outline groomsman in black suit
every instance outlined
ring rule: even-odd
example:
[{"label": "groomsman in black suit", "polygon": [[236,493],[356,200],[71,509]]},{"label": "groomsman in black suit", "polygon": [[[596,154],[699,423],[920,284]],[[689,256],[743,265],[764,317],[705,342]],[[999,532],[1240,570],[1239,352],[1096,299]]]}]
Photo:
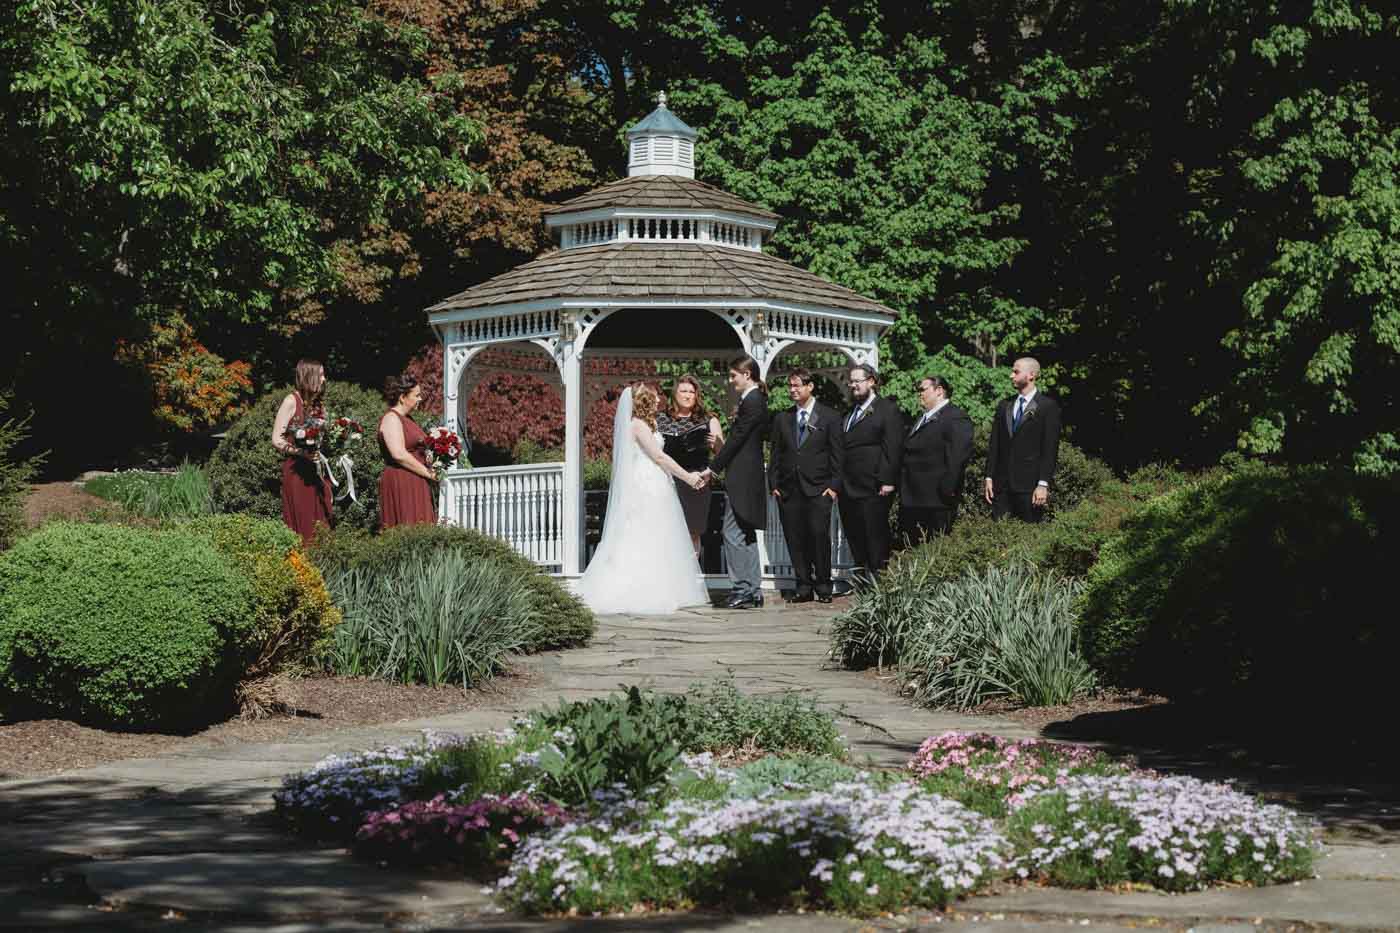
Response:
[{"label": "groomsman in black suit", "polygon": [[797,368],[788,377],[788,393],[795,407],[776,416],[770,434],[769,487],[777,500],[784,534],[798,584],[792,602],[832,602],[830,513],[841,489],[843,449],[841,441],[841,417],[835,410],[814,399],[814,379],[809,369]]},{"label": "groomsman in black suit", "polygon": [[985,476],[984,494],[997,518],[1011,515],[1023,521],[1034,523],[1042,521],[1056,467],[1061,420],[1060,408],[1053,399],[1037,390],[1035,384],[1041,366],[1034,358],[1016,359],[1011,372],[1011,379],[1017,394],[999,404],[992,426]]},{"label": "groomsman in black suit", "polygon": [[928,376],[919,381],[919,399],[924,411],[914,424],[904,441],[899,489],[901,533],[912,542],[949,532],[954,521],[963,483],[965,467],[972,453],[973,425],[969,416],[950,401],[952,387],[940,376]]},{"label": "groomsman in black suit", "polygon": [[902,415],[895,402],[877,395],[878,375],[872,366],[858,365],[850,368],[847,375],[855,407],[842,419],[843,472],[838,504],[842,524],[857,567],[854,577],[857,583],[870,583],[888,561],[891,541],[889,515],[898,478],[905,429]]}]

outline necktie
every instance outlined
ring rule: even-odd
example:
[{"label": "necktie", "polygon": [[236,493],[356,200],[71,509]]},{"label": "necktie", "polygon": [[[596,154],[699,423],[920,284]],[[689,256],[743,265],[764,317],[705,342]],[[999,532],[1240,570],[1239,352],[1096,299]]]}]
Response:
[{"label": "necktie", "polygon": [[805,440],[807,425],[807,412],[803,410],[798,412],[798,433],[797,442],[800,447]]},{"label": "necktie", "polygon": [[1025,396],[1019,396],[1017,405],[1013,420],[1013,432],[1017,430],[1022,420],[1025,404]]},{"label": "necktie", "polygon": [[859,405],[848,418],[846,429],[849,432],[856,421],[862,409]]},{"label": "necktie", "polygon": [[915,433],[927,424],[931,418],[932,412],[926,412],[917,423],[912,433]]}]

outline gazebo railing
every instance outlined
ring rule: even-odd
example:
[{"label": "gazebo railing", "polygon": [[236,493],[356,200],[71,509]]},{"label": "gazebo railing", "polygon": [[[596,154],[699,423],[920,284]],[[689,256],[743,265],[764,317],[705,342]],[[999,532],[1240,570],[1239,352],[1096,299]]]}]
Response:
[{"label": "gazebo railing", "polygon": [[449,524],[472,529],[503,540],[548,571],[559,572],[563,560],[564,463],[554,463],[475,468],[450,471],[444,481],[439,514]]},{"label": "gazebo railing", "polygon": [[[549,572],[559,572],[562,568],[564,491],[562,462],[453,470],[446,476],[438,513],[448,524],[473,529],[502,540]],[[770,499],[763,541],[765,578],[779,586],[791,584],[794,574],[776,503]],[[850,552],[836,509],[832,509],[832,573],[840,578],[854,566]],[[724,574],[723,551],[719,552],[719,566],[708,569]]]}]

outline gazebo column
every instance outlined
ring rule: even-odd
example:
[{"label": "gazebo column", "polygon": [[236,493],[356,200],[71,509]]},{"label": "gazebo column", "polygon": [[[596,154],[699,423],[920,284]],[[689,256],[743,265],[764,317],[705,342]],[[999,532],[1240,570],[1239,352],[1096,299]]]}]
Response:
[{"label": "gazebo column", "polygon": [[585,522],[584,518],[583,459],[583,437],[584,391],[581,352],[576,351],[576,338],[571,333],[570,338],[559,343],[559,365],[563,389],[565,417],[561,572],[566,578],[579,576],[583,568]]}]

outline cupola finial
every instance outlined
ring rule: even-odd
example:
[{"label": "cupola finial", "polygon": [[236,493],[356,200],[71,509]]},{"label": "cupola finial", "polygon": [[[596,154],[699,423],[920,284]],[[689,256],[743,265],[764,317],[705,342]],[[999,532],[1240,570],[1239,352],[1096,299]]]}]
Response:
[{"label": "cupola finial", "polygon": [[658,92],[655,99],[659,108],[663,109],[667,108],[667,95],[664,89]]},{"label": "cupola finial", "polygon": [[629,143],[628,175],[675,175],[694,178],[694,145],[698,133],[667,108],[667,93],[662,89],[655,96],[657,106],[655,110],[627,131]]}]

